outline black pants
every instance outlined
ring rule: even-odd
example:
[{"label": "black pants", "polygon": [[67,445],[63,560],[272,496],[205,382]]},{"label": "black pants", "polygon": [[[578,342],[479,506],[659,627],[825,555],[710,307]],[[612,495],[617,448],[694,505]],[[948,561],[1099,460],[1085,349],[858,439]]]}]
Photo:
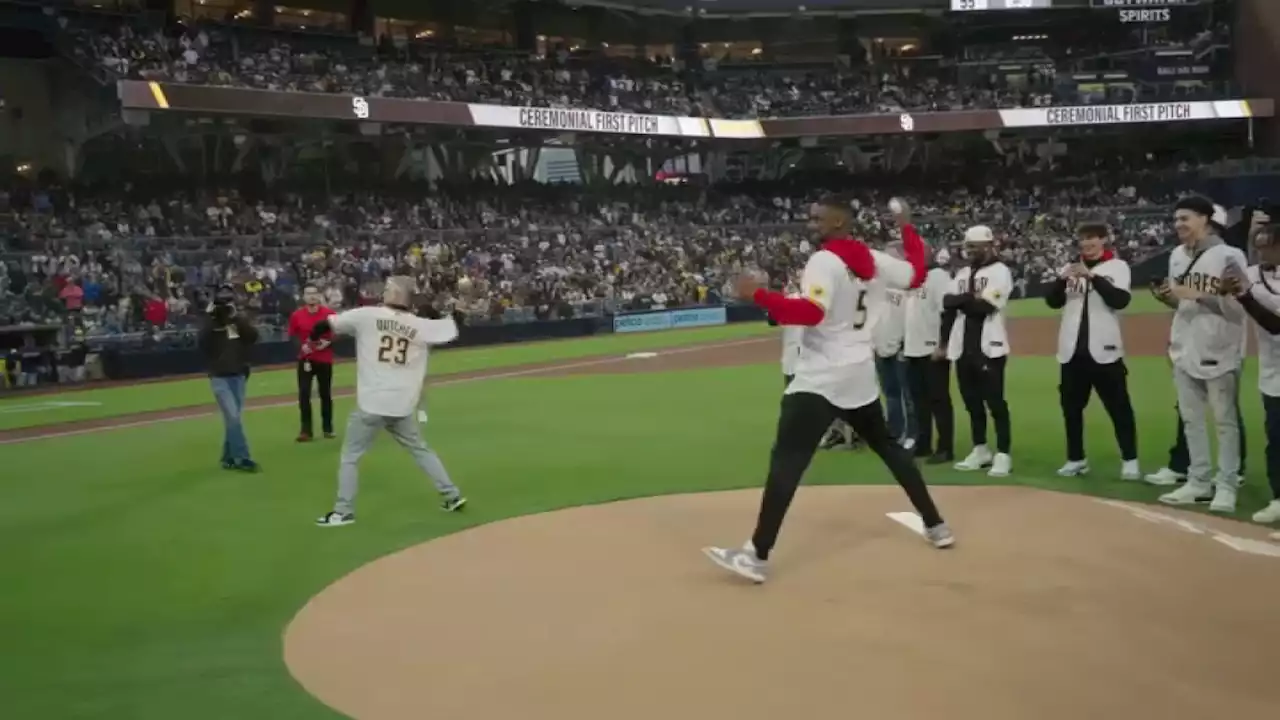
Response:
[{"label": "black pants", "polygon": [[1273,499],[1280,500],[1280,397],[1274,397],[1263,395],[1262,398],[1265,416],[1265,427],[1267,443],[1265,452],[1266,456],[1267,474]]},{"label": "black pants", "polygon": [[1127,368],[1122,360],[1107,364],[1100,364],[1091,358],[1078,356],[1060,366],[1059,396],[1064,419],[1068,461],[1081,461],[1085,459],[1084,437],[1084,413],[1092,394],[1096,392],[1113,425],[1122,460],[1137,460],[1136,421],[1127,386]]},{"label": "black pants", "polygon": [[966,410],[969,415],[972,440],[974,447],[987,444],[987,416],[988,410],[995,426],[996,452],[1009,454],[1011,446],[1011,425],[1008,407],[1005,397],[1005,369],[1007,357],[993,358],[980,357],[976,359],[963,356],[956,363],[957,382]]},{"label": "black pants", "polygon": [[[1177,420],[1177,426],[1175,444],[1169,449],[1169,461],[1167,465],[1168,469],[1184,475],[1188,472],[1190,460],[1184,425],[1181,418],[1179,407],[1175,403],[1175,413]],[[1239,472],[1242,477],[1246,470],[1247,445],[1245,427],[1243,422],[1239,399],[1239,390],[1241,383],[1236,382],[1236,392],[1237,423],[1240,429],[1239,436],[1239,453],[1240,461]]]},{"label": "black pants", "polygon": [[917,434],[915,440],[917,453],[927,453],[932,449],[933,429],[937,431],[937,452],[952,453],[954,446],[954,413],[950,391],[950,381],[951,363],[945,359],[935,360],[930,356],[907,358],[907,376],[916,422]]},{"label": "black pants", "polygon": [[843,418],[881,459],[905,492],[927,528],[943,523],[921,474],[910,454],[890,437],[879,401],[851,410],[837,408],[822,396],[809,393],[794,393],[783,396],[774,445],[771,452],[769,472],[752,541],[760,558],[766,560],[774,545],[797,488],[824,434],[835,419]]},{"label": "black pants", "polygon": [[[311,386],[313,377],[317,386],[320,401],[322,432],[329,434],[333,433],[333,414],[332,385],[333,365],[328,363],[305,362],[300,360],[297,365],[298,397],[302,433],[311,435],[313,427],[311,397]],[[309,363],[310,370],[306,369]]]}]

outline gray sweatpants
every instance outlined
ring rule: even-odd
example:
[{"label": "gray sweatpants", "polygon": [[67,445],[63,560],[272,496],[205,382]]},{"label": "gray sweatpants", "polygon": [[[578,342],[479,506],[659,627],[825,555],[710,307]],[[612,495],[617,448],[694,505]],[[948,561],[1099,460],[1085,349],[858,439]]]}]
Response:
[{"label": "gray sweatpants", "polygon": [[419,468],[430,477],[437,491],[446,497],[457,497],[460,493],[459,489],[453,484],[437,454],[428,447],[421,434],[421,426],[416,416],[390,417],[367,414],[356,408],[349,416],[342,447],[338,477],[338,495],[334,511],[341,514],[354,513],[354,500],[358,490],[358,462],[371,445],[380,430],[386,429],[396,441],[410,452]]},{"label": "gray sweatpants", "polygon": [[[1184,425],[1190,462],[1187,473],[1189,482],[1223,485],[1238,489],[1240,482],[1239,434],[1242,430],[1238,425],[1237,394],[1238,372],[1231,372],[1210,380],[1201,380],[1192,377],[1176,366],[1173,371],[1181,418]],[[1218,470],[1214,477],[1207,422],[1207,416],[1212,411],[1218,441]]]}]

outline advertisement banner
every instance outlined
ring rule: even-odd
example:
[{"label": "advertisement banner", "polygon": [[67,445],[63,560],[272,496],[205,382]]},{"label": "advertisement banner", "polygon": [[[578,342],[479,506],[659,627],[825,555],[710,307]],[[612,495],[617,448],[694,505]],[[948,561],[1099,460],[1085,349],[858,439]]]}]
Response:
[{"label": "advertisement banner", "polygon": [[[131,110],[184,112],[202,115],[224,115],[411,125],[527,129],[531,131],[612,133],[633,135],[737,139],[971,132],[1002,128],[1187,121],[1274,116],[1275,100],[1268,98],[1194,102],[992,110],[968,110],[732,120],[606,112],[578,109],[567,110],[471,104],[414,99],[263,90],[124,80],[117,83],[122,108]],[[1176,73],[1197,72],[1194,62],[1189,70],[1181,67]]]},{"label": "advertisement banner", "polygon": [[1004,127],[1041,127],[1195,121],[1228,118],[1241,118],[1252,117],[1253,113],[1247,101],[1219,101],[1141,103],[1114,105],[1074,106],[1008,110],[999,110]]},{"label": "advertisement banner", "polygon": [[670,311],[654,311],[614,315],[614,333],[622,333],[643,332],[679,328],[703,327],[727,324],[727,314],[726,307],[693,308]]},{"label": "advertisement banner", "polygon": [[700,118],[608,112],[585,109],[522,107],[473,104],[469,106],[475,124],[480,126],[573,132],[584,132],[639,135],[709,137],[710,133],[706,119]]}]

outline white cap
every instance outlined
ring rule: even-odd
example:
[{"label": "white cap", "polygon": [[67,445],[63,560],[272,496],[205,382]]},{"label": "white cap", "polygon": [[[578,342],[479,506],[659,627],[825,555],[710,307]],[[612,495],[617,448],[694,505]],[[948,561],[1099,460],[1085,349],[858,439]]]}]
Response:
[{"label": "white cap", "polygon": [[965,233],[964,243],[969,244],[983,244],[993,242],[994,238],[993,232],[988,226],[982,225],[971,226]]},{"label": "white cap", "polygon": [[1211,217],[1211,221],[1221,227],[1226,227],[1228,224],[1228,214],[1226,210],[1223,206],[1214,203],[1214,211]]}]

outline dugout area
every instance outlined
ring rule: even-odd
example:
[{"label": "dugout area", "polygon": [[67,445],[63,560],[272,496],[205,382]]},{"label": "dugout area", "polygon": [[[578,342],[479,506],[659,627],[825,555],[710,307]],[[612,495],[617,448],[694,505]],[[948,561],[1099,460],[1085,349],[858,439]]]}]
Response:
[{"label": "dugout area", "polygon": [[841,717],[1000,720],[1158,717],[1167,720],[1270,716],[1280,693],[1273,673],[1280,659],[1280,625],[1273,621],[1280,592],[1280,546],[1266,543],[1264,529],[1195,514],[1026,488],[1004,487],[938,487],[936,496],[960,539],[954,551],[934,551],[901,520],[908,503],[896,487],[803,487],[782,534],[769,584],[754,587],[705,563],[698,546],[743,537],[757,509],[758,490],[667,496],[581,507],[501,521],[428,542],[365,565],[314,597],[287,627],[284,652],[291,673],[317,699],[356,720],[407,720],[420,717],[650,720],[655,717],[756,719]]}]

